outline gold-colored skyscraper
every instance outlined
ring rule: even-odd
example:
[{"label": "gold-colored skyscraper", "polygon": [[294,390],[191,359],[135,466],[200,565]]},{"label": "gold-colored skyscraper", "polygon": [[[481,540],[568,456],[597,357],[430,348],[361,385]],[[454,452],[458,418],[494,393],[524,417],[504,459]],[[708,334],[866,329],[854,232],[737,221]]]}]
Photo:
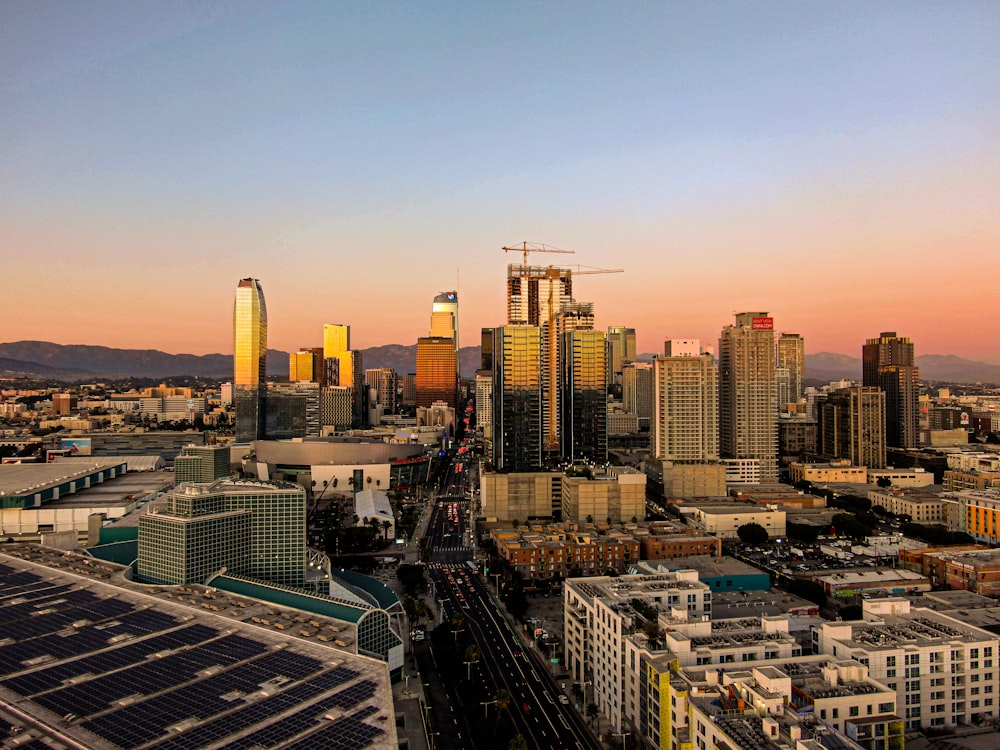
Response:
[{"label": "gold-colored skyscraper", "polygon": [[339,377],[338,382],[325,384],[331,386],[354,387],[354,378],[353,357],[350,350],[350,326],[339,324],[324,324],[323,359],[337,359],[339,363]]},{"label": "gold-colored skyscraper", "polygon": [[238,441],[254,440],[261,436],[264,413],[264,392],[266,381],[267,315],[264,297],[259,281],[253,278],[240,279],[235,298],[233,320],[234,344],[234,373],[233,382],[236,411],[236,435]]},{"label": "gold-colored skyscraper", "polygon": [[265,301],[259,281],[253,278],[240,279],[235,300],[233,322],[234,338],[234,386],[257,385],[266,381],[267,317]]}]

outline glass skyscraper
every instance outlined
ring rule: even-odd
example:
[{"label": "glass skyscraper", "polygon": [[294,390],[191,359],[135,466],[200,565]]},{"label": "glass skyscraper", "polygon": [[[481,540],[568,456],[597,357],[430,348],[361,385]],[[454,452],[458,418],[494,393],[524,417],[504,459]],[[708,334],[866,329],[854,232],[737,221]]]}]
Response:
[{"label": "glass skyscraper", "polygon": [[240,279],[235,297],[233,320],[234,342],[234,365],[233,394],[236,411],[236,439],[241,442],[257,439],[262,435],[264,388],[266,381],[267,315],[264,297],[259,281],[253,278]]}]

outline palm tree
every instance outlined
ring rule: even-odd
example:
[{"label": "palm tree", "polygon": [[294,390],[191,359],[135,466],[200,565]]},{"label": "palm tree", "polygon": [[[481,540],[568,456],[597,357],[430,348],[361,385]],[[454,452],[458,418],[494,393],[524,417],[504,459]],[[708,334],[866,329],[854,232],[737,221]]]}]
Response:
[{"label": "palm tree", "polygon": [[381,483],[381,481],[380,479],[376,479],[376,487],[379,488]]},{"label": "palm tree", "polygon": [[586,708],[586,713],[591,722],[597,717],[599,713],[597,705],[594,703],[590,703]]},{"label": "palm tree", "polygon": [[511,699],[511,695],[506,689],[500,688],[495,695],[494,699],[497,709],[497,713],[494,725],[494,731],[496,731],[501,714],[509,709]]},{"label": "palm tree", "polygon": [[392,523],[386,519],[381,522],[381,526],[383,530],[383,539],[388,539],[388,532],[392,527]]},{"label": "palm tree", "polygon": [[508,745],[508,750],[528,750],[528,745],[527,741],[523,735],[518,734],[511,739]]}]

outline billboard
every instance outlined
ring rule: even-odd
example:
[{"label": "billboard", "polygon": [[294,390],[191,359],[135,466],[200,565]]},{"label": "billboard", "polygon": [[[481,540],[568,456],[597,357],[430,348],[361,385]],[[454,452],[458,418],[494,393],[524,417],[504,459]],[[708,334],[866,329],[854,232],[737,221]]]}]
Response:
[{"label": "billboard", "polygon": [[752,330],[768,331],[773,330],[773,317],[754,317],[752,320]]},{"label": "billboard", "polygon": [[76,456],[88,456],[92,455],[92,440],[89,438],[61,438],[61,448],[68,451],[69,455]]}]

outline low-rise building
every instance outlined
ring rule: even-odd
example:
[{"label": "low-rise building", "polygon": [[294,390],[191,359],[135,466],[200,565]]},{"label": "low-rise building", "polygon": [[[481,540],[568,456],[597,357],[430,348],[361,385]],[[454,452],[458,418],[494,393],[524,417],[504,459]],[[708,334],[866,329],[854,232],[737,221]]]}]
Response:
[{"label": "low-rise building", "polygon": [[823,576],[817,576],[812,579],[822,585],[827,595],[848,598],[868,594],[888,595],[928,591],[932,590],[930,580],[924,576],[911,570],[892,568],[848,570]]},{"label": "low-rise building", "polygon": [[940,494],[935,492],[922,489],[890,486],[883,488],[871,488],[868,492],[868,498],[874,506],[882,506],[889,514],[909,516],[912,522],[922,524],[943,524],[947,522],[945,504]]},{"label": "low-rise building", "polygon": [[838,460],[825,463],[815,463],[793,462],[789,465],[789,477],[792,482],[808,481],[814,484],[841,483],[868,483],[869,469],[864,466],[856,466],[845,460]]},{"label": "low-rise building", "polygon": [[701,503],[683,507],[683,513],[696,527],[724,539],[737,537],[739,526],[754,523],[764,528],[772,538],[782,537],[786,535],[786,512],[773,507],[762,507],[739,503],[720,503],[704,504]]},{"label": "low-rise building", "polygon": [[580,530],[567,525],[533,525],[525,529],[495,528],[490,532],[499,555],[503,558],[528,581],[564,578],[571,575],[576,576],[600,575],[612,571],[620,573],[638,562],[640,555],[640,542],[631,534],[615,531],[601,533],[593,527]]},{"label": "low-rise building", "polygon": [[669,522],[650,523],[644,534],[638,535],[641,547],[641,559],[655,561],[685,558],[694,555],[722,555],[721,539],[715,536],[701,533],[690,527]]}]

